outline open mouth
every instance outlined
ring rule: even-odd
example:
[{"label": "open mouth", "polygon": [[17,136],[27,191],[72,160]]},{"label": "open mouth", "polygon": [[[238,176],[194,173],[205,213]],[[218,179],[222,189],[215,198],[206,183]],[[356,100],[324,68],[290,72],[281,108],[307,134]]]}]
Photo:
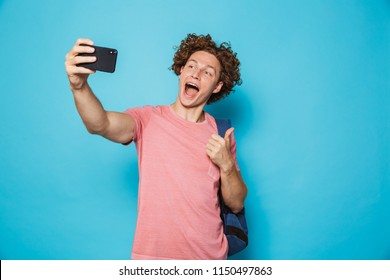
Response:
[{"label": "open mouth", "polygon": [[185,84],[185,91],[187,95],[192,96],[196,95],[199,91],[199,89],[197,85],[193,83],[192,83],[189,82]]}]

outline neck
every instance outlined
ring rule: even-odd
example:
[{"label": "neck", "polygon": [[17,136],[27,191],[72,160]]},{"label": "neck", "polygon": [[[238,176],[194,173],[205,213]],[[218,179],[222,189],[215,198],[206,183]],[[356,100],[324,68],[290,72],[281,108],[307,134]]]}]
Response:
[{"label": "neck", "polygon": [[182,118],[188,121],[197,123],[201,122],[205,120],[203,109],[204,106],[200,107],[192,108],[187,108],[180,105],[176,102],[170,105],[170,106],[174,112]]}]

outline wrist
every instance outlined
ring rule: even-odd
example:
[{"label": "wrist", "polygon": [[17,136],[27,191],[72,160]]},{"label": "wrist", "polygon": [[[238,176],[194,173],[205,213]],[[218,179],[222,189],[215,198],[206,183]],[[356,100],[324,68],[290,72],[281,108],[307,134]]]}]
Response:
[{"label": "wrist", "polygon": [[80,84],[76,85],[75,85],[71,83],[70,84],[70,88],[73,93],[76,94],[79,92],[81,92],[85,91],[88,87],[88,83],[86,81]]},{"label": "wrist", "polygon": [[225,164],[220,167],[221,174],[222,173],[226,175],[229,175],[234,171],[235,167],[234,161],[230,160],[229,161],[225,163]]}]

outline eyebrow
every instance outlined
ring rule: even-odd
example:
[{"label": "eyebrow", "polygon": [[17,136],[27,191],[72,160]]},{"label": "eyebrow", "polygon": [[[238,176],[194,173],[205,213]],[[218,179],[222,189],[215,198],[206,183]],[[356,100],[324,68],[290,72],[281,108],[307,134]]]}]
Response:
[{"label": "eyebrow", "polygon": [[[210,65],[206,65],[207,68],[211,68],[216,72],[217,72],[216,68],[214,66]],[[187,62],[194,61],[192,62],[198,63],[198,61],[194,59],[192,59],[192,58],[187,61]]]}]

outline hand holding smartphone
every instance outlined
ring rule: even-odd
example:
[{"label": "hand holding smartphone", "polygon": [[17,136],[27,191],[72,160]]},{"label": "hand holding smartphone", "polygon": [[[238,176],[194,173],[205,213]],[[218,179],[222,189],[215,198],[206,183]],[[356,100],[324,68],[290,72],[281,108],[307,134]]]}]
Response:
[{"label": "hand holding smartphone", "polygon": [[[82,63],[76,65],[79,66],[94,70],[112,73],[115,71],[117,56],[118,52],[116,49],[96,46],[93,45],[89,47],[91,47],[95,49],[96,50],[92,53],[80,53],[79,56],[94,56],[96,57],[96,61],[91,63]],[[83,46],[88,46],[90,45],[84,44],[80,44]]]}]

